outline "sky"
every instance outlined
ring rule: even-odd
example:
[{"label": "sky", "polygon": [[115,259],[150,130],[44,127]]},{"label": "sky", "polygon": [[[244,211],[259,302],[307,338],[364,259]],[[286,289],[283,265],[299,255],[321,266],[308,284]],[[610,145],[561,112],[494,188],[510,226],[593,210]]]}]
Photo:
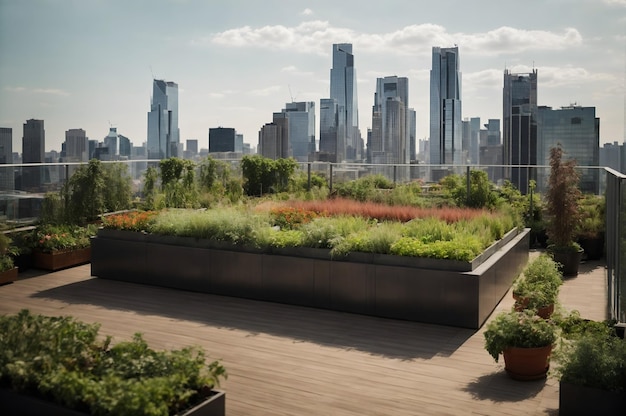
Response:
[{"label": "sky", "polygon": [[45,120],[46,150],[60,150],[67,129],[83,128],[90,139],[103,140],[111,125],[137,145],[146,141],[153,78],[176,82],[179,86],[179,124],[181,141],[198,138],[200,148],[208,148],[208,130],[212,127],[231,127],[244,135],[244,141],[256,147],[260,128],[292,101],[314,101],[316,108],[316,123],[319,130],[319,100],[329,96],[333,43],[352,43],[357,77],[359,124],[364,139],[370,126],[376,78],[395,75],[409,78],[409,106],[417,111],[417,139],[429,138],[429,77],[433,46],[459,48],[462,77],[462,117],[480,117],[482,125],[490,118],[502,119],[503,72],[505,68],[516,74],[538,70],[538,104],[558,108],[572,104],[597,107],[601,144],[626,141],[626,0],[437,0],[389,0],[372,2],[353,0],[0,0],[0,127],[12,127],[14,151],[22,152],[23,122],[32,118]]}]

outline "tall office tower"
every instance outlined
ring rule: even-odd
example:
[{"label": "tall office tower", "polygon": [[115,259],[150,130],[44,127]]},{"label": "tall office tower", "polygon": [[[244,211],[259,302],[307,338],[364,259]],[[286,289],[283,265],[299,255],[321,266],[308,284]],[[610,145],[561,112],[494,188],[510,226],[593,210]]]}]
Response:
[{"label": "tall office tower", "polygon": [[464,130],[462,147],[463,149],[463,159],[465,163],[476,165],[480,163],[479,153],[480,151],[480,117],[472,117],[467,122],[467,131]]},{"label": "tall office tower", "polygon": [[622,170],[623,164],[622,157],[624,147],[626,147],[624,144],[618,144],[618,141],[613,143],[605,143],[602,148],[599,149],[599,166],[608,167],[614,170],[623,173],[625,172]]},{"label": "tall office tower", "polygon": [[[24,164],[31,163],[44,163],[45,159],[45,133],[43,120],[29,119],[23,126],[22,153],[22,161]],[[39,192],[41,187],[44,171],[43,167],[22,167],[21,184],[21,189],[28,191]]]},{"label": "tall office tower", "polygon": [[[334,58],[330,72],[330,98],[336,100],[337,106],[337,119],[336,130],[337,134],[336,145],[336,162],[348,161],[352,162],[362,160],[363,142],[360,134],[358,116],[357,83],[356,72],[354,64],[354,56],[352,52],[352,44],[333,44],[332,54]],[[324,126],[325,131],[330,126]]]},{"label": "tall office tower", "polygon": [[130,159],[131,155],[131,151],[132,145],[130,139],[125,136],[118,134],[119,156],[122,157],[126,157],[124,158]]},{"label": "tall office tower", "polygon": [[[555,109],[545,106],[539,106],[537,124],[538,128],[537,151],[537,165],[549,165],[549,157],[550,149],[560,143],[563,149],[565,159],[575,159],[578,166],[599,166],[599,141],[600,119],[596,117],[595,107],[585,107],[572,105]],[[582,168],[579,188],[585,193],[592,193],[597,194],[599,190],[599,169],[588,169]],[[545,190],[550,169],[541,169],[537,176],[537,183],[539,191]]]},{"label": "tall office tower", "polygon": [[408,78],[404,77],[390,76],[383,78],[378,78],[372,114],[372,127],[368,150],[372,164],[408,164],[410,160],[410,124],[408,96]]},{"label": "tall office tower", "polygon": [[151,110],[148,114],[148,159],[161,159],[178,156],[179,139],[178,116],[178,85],[173,82],[169,82],[154,79],[153,82],[153,92],[151,100]]},{"label": "tall office tower", "polygon": [[[12,128],[8,128],[0,127],[0,164],[13,164]],[[14,173],[13,168],[0,167],[0,191],[13,191],[15,188]]]},{"label": "tall office tower", "polygon": [[310,154],[315,152],[315,102],[292,102],[286,103],[286,107],[282,111],[287,114],[289,126],[289,143],[292,151],[292,155],[298,162],[307,162]]},{"label": "tall office tower", "polygon": [[409,162],[417,160],[417,152],[416,129],[416,111],[411,108],[408,109],[409,123],[408,121],[409,127]]},{"label": "tall office tower", "polygon": [[272,159],[287,158],[291,157],[289,145],[289,125],[287,113],[273,113],[273,122],[265,124],[261,129],[259,133],[258,153],[265,157]]},{"label": "tall office tower", "polygon": [[242,151],[237,149],[236,142],[236,132],[234,128],[216,127],[218,128],[209,128],[209,138],[208,143],[209,153],[229,152]]},{"label": "tall office tower", "polygon": [[115,160],[119,154],[119,142],[118,137],[117,128],[113,127],[110,127],[109,133],[103,140],[104,147],[108,148],[108,160]]},{"label": "tall office tower", "polygon": [[[432,68],[430,72],[430,164],[462,164],[462,144],[461,91],[461,77],[458,47],[448,48],[432,47]],[[438,179],[436,174],[432,179]]]},{"label": "tall office tower", "polygon": [[186,149],[184,154],[186,159],[191,159],[195,157],[198,153],[198,140],[196,139],[187,139],[186,144]]},{"label": "tall office tower", "polygon": [[482,146],[487,145],[492,146],[501,144],[500,119],[488,119],[488,123],[484,125],[486,132],[486,142],[479,144]]},{"label": "tall office tower", "polygon": [[[537,69],[530,73],[514,74],[505,69],[504,76],[503,99],[503,165],[537,165]],[[505,168],[505,174],[511,181],[523,194],[527,194],[529,180],[536,180],[536,169],[525,167]]]},{"label": "tall office tower", "polygon": [[88,162],[89,151],[88,138],[84,129],[70,129],[65,132],[65,161],[70,162]]},{"label": "tall office tower", "polygon": [[319,158],[321,161],[336,162],[337,148],[338,139],[337,138],[338,112],[338,105],[336,100],[331,98],[320,99],[320,127],[319,150]]}]

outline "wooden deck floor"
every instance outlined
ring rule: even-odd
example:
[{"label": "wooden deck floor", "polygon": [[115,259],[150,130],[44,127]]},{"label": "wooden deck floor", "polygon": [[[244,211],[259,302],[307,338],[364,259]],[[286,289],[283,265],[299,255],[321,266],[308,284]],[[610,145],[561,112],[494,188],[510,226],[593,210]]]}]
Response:
[{"label": "wooden deck floor", "polygon": [[[141,332],[154,348],[177,348],[197,344],[205,349],[211,358],[221,358],[230,378],[221,385],[226,392],[228,415],[484,415],[558,415],[558,382],[553,379],[535,382],[514,382],[505,375],[502,363],[495,363],[483,348],[483,333],[479,331],[377,318],[306,308],[158,288],[92,278],[89,264],[55,273],[27,272],[18,282],[0,287],[0,314],[14,313],[24,308],[47,315],[71,315],[83,321],[102,323],[101,333],[113,335],[116,340],[128,339],[136,332]],[[578,309],[585,318],[604,319],[606,311],[605,267],[600,262],[582,265],[579,277],[566,281],[561,293],[561,302],[566,309]],[[513,302],[508,293],[495,311],[509,309]]]}]

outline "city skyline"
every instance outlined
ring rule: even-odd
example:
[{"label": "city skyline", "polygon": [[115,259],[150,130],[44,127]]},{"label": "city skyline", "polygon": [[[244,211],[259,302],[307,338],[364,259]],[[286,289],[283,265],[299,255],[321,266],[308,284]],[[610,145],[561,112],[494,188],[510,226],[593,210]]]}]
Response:
[{"label": "city skyline", "polygon": [[[73,2],[62,0],[19,1],[2,0],[0,10],[0,126],[13,128],[13,149],[21,149],[22,125],[28,119],[44,119],[46,127],[46,150],[60,150],[66,130],[83,128],[90,139],[101,139],[113,125],[137,146],[146,141],[146,112],[150,110],[152,78],[163,79],[179,84],[179,113],[180,143],[196,138],[203,148],[210,127],[232,127],[244,135],[245,142],[256,146],[259,131],[273,113],[292,100],[317,102],[330,96],[329,69],[331,46],[337,43],[352,43],[357,71],[359,126],[363,139],[370,124],[376,78],[393,75],[408,76],[411,87],[409,100],[416,111],[418,140],[429,137],[429,75],[432,46],[452,47],[457,43],[462,56],[463,118],[502,119],[502,80],[505,67],[515,73],[531,72],[534,67],[539,73],[538,104],[557,108],[571,104],[596,107],[601,122],[600,143],[624,142],[624,84],[626,61],[626,0],[529,1],[513,12],[505,2],[487,1],[476,2],[444,1],[428,8],[418,2],[393,1],[363,9],[358,2],[258,2],[240,1],[217,4],[189,0],[120,2]],[[154,30],[161,21],[164,28]]]}]

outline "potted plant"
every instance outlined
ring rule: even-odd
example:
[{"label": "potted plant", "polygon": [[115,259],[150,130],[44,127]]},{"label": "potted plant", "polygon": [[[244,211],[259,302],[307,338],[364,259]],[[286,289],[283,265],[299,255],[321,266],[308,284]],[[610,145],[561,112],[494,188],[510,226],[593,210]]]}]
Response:
[{"label": "potted plant", "polygon": [[576,161],[572,159],[563,162],[563,150],[560,144],[550,149],[550,164],[551,168],[546,195],[546,213],[548,217],[547,230],[549,241],[548,249],[558,263],[562,264],[562,271],[564,276],[576,276],[578,272],[578,267],[584,252],[575,240],[575,233],[580,221],[580,214],[578,202],[582,195],[578,186],[579,182],[579,172],[575,169]]},{"label": "potted plant", "polygon": [[615,329],[606,323],[582,320],[579,316],[565,318],[560,325],[565,327],[563,332],[566,337],[555,353],[555,361],[557,365],[555,373],[560,382],[559,403],[560,403],[559,414],[564,416],[593,414],[598,415],[613,415],[622,414],[626,406],[626,341],[616,335]]},{"label": "potted plant", "polygon": [[225,393],[213,389],[227,376],[224,368],[218,360],[207,365],[203,349],[187,348],[169,351],[156,351],[149,347],[140,334],[136,334],[132,340],[112,343],[112,338],[99,336],[99,325],[80,322],[70,317],[52,317],[32,314],[26,309],[16,315],[0,316],[0,400],[4,413],[25,415],[56,414],[83,415],[89,414],[108,415],[225,415]]},{"label": "potted plant", "polygon": [[33,244],[33,263],[34,267],[53,271],[90,262],[90,237],[96,235],[97,231],[97,225],[88,225],[84,227],[73,225],[60,225],[44,224],[36,228],[33,232],[32,240]]},{"label": "potted plant", "polygon": [[546,254],[542,254],[527,265],[522,274],[516,281],[513,290],[513,296],[516,301],[514,308],[519,311],[526,309],[532,309],[536,310],[538,315],[546,319],[550,317],[554,310],[554,306],[557,301],[560,288],[563,282],[562,275],[556,262]]},{"label": "potted plant", "polygon": [[4,233],[0,233],[0,285],[13,282],[17,279],[18,270],[15,266],[13,260],[13,252],[11,244],[12,240]]},{"label": "potted plant", "polygon": [[501,353],[504,358],[506,372],[512,379],[525,381],[542,379],[546,377],[549,365],[549,360],[553,345],[556,339],[556,327],[551,321],[545,320],[537,315],[531,310],[502,312],[489,322],[484,334],[485,340],[485,350],[498,362]]},{"label": "potted plant", "polygon": [[576,239],[584,251],[587,260],[598,260],[602,258],[604,251],[605,227],[605,198],[594,195],[587,195],[579,201],[581,220],[576,231]]}]

